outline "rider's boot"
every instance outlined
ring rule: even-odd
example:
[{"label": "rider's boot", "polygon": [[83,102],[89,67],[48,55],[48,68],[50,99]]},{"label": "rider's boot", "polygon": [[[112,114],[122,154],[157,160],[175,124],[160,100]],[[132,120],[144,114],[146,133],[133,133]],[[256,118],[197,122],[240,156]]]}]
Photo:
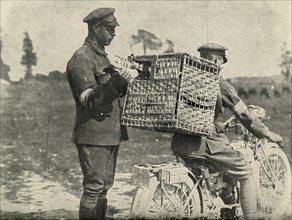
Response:
[{"label": "rider's boot", "polygon": [[235,198],[233,194],[233,186],[229,185],[225,188],[223,188],[221,193],[220,194],[221,199],[222,199],[225,204],[234,204],[235,202]]},{"label": "rider's boot", "polygon": [[254,180],[252,176],[249,177],[249,178],[241,180],[240,183],[240,196],[241,206],[246,220],[253,220],[257,219],[257,194],[255,188]]}]

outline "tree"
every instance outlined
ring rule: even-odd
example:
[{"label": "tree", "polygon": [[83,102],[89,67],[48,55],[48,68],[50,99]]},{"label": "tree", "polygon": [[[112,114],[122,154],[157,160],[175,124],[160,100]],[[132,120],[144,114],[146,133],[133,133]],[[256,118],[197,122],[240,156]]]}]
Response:
[{"label": "tree", "polygon": [[152,50],[159,50],[162,46],[162,41],[154,34],[148,31],[142,29],[138,29],[137,35],[132,35],[129,40],[130,46],[132,49],[132,46],[141,42],[142,42],[144,55],[148,54],[147,53],[147,49]]},{"label": "tree", "polygon": [[292,61],[291,53],[287,47],[287,43],[284,42],[282,47],[281,50],[282,51],[281,60],[279,65],[281,68],[281,74],[284,76],[285,80],[288,80],[291,75]]},{"label": "tree", "polygon": [[171,40],[167,39],[166,38],[166,43],[168,47],[164,52],[165,53],[174,53],[174,44]]},{"label": "tree", "polygon": [[23,41],[23,47],[24,55],[22,56],[21,65],[22,65],[26,67],[24,80],[25,79],[31,79],[32,77],[32,66],[36,66],[37,64],[37,59],[36,52],[33,52],[33,46],[32,41],[29,37],[29,36],[28,32],[25,32],[25,37]]},{"label": "tree", "polygon": [[2,59],[2,42],[0,39],[0,79],[2,79],[10,82],[10,78],[9,74],[8,74],[10,70],[10,66],[5,64],[3,60]]}]

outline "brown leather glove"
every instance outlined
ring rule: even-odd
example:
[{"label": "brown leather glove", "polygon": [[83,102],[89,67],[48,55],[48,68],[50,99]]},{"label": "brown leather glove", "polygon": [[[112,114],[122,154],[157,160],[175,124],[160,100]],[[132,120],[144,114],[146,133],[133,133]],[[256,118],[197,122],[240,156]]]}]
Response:
[{"label": "brown leather glove", "polygon": [[127,86],[128,82],[128,80],[124,77],[123,77],[118,73],[117,73],[113,75],[112,74],[111,79],[109,79],[107,83],[112,84],[113,84],[116,89],[124,86]]}]

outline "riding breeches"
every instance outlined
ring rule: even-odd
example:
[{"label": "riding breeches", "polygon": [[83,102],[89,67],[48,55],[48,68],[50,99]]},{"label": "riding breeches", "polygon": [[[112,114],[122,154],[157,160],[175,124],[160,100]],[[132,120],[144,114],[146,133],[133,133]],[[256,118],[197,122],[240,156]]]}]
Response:
[{"label": "riding breeches", "polygon": [[98,200],[105,199],[109,188],[113,186],[115,172],[116,162],[119,146],[100,146],[79,144],[77,146],[79,159],[82,171],[84,176],[83,183],[83,192],[80,203],[80,207],[87,208],[91,208],[96,206]]}]

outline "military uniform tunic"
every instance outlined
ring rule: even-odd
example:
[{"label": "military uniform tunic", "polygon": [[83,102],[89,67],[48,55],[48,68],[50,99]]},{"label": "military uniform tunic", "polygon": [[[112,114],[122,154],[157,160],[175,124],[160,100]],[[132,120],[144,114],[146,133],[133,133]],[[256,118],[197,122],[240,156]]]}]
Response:
[{"label": "military uniform tunic", "polygon": [[[100,46],[96,43],[86,38],[84,45],[74,53],[67,66],[67,74],[70,86],[75,100],[76,110],[76,115],[73,133],[73,142],[76,144],[101,145],[119,145],[121,138],[121,131],[120,120],[121,108],[118,96],[120,95],[113,86],[107,85],[106,84],[111,77],[110,73],[105,73],[104,69],[110,66],[111,64],[103,47]],[[93,106],[85,106],[80,99],[84,91],[89,89],[95,90],[100,96],[97,101],[93,101]],[[126,86],[121,89],[125,90]]]},{"label": "military uniform tunic", "polygon": [[120,142],[122,139],[122,134],[125,134],[124,128],[120,124],[121,107],[119,98],[125,94],[127,86],[127,82],[125,82],[118,76],[109,71],[104,70],[112,66],[103,47],[86,37],[84,45],[75,52],[69,61],[67,67],[67,75],[73,96],[75,100],[76,110],[75,124],[73,131],[73,142],[77,145],[79,159],[84,177],[83,182],[83,192],[80,204],[81,215],[88,213],[88,209],[94,209],[97,205],[99,201],[105,204],[107,192],[113,184],[114,180],[116,161]]}]

